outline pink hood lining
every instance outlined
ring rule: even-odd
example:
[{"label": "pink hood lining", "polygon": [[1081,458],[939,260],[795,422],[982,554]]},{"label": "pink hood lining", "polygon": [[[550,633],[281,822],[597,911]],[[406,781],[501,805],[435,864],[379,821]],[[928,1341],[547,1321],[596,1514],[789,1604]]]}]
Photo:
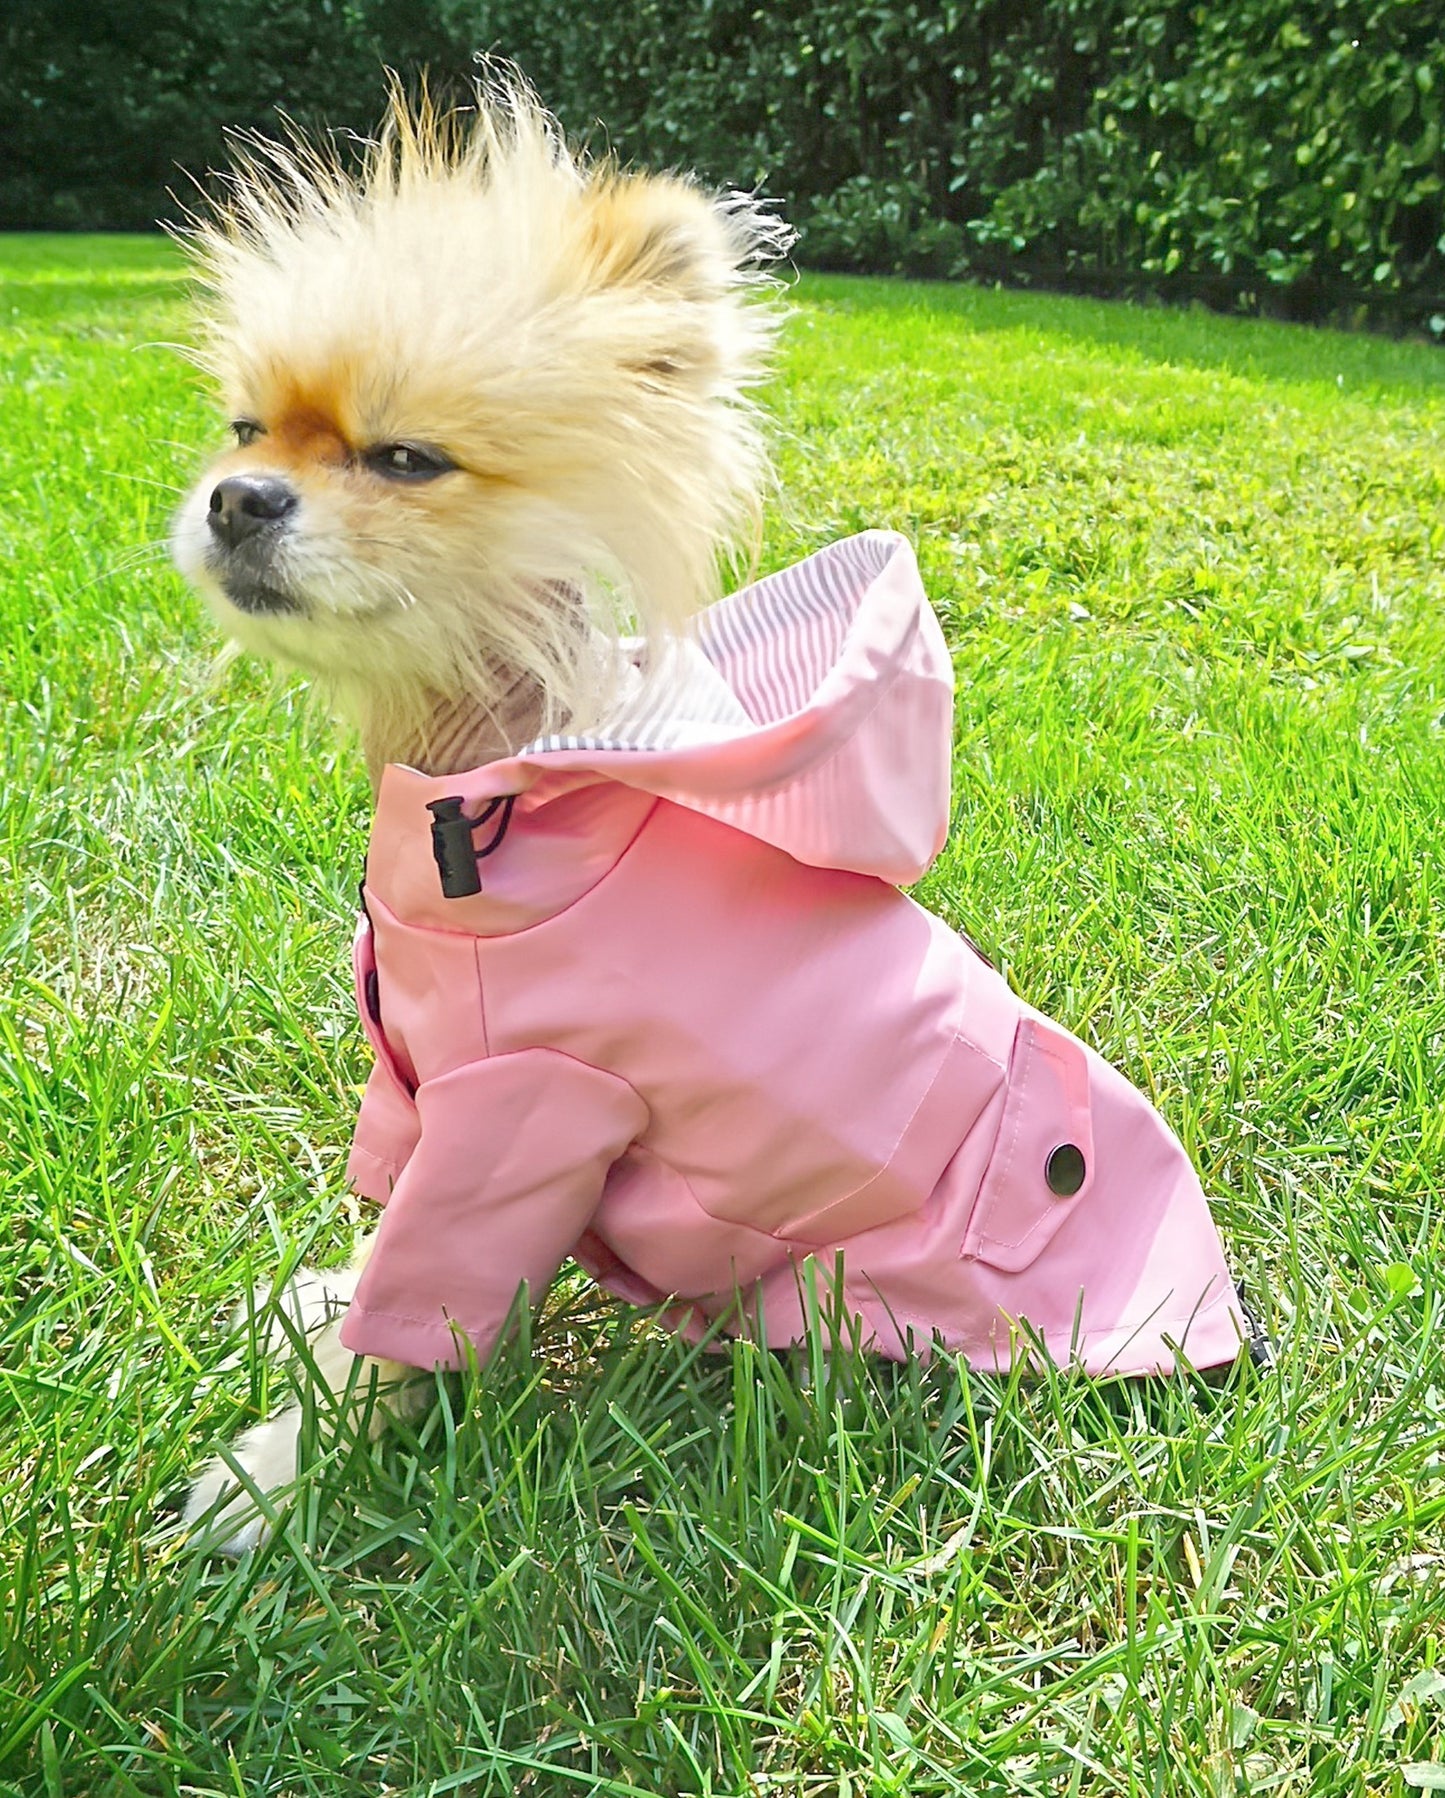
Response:
[{"label": "pink hood lining", "polygon": [[868,873],[900,886],[920,878],[942,846],[948,827],[953,683],[950,656],[923,590],[911,545],[897,533],[871,530],[836,544],[719,602],[700,617],[692,639],[754,723],[680,723],[689,739],[683,747],[648,747],[639,734],[543,737],[517,754],[459,775],[432,777],[392,764],[384,772],[379,809],[422,814],[429,800],[457,793],[472,813],[491,798],[517,793],[526,812],[598,777],[673,802],[738,828],[810,865]]}]

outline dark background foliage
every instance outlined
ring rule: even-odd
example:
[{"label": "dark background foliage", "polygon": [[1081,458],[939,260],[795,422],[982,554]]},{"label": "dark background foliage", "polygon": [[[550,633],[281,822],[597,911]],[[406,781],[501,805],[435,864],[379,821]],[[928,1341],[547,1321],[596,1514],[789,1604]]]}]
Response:
[{"label": "dark background foliage", "polygon": [[69,0],[14,0],[0,29],[0,225],[139,227],[174,209],[164,189],[223,160],[222,125],[273,126],[278,105],[300,120],[367,128],[380,108],[382,62],[460,83],[476,46],[517,59],[571,130],[638,160],[694,167],[709,179],[775,194],[804,233],[799,256],[813,265],[992,278],[1107,291],[1152,291],[1309,317],[1336,316],[1445,331],[1445,37],[1439,0],[1228,0],[882,0],[761,6],[740,0],[319,0],[144,0],[83,12]]},{"label": "dark background foliage", "polygon": [[0,227],[146,229],[180,211],[167,190],[193,198],[192,178],[224,164],[226,127],[276,129],[278,108],[304,124],[328,123],[363,131],[374,125],[383,104],[382,64],[411,69],[428,65],[460,77],[468,56],[431,0],[91,0],[5,0],[0,7]]}]

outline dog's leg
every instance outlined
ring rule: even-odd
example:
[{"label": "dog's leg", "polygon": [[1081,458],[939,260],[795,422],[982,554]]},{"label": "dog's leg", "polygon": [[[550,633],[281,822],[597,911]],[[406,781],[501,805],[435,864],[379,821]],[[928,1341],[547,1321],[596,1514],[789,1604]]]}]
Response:
[{"label": "dog's leg", "polygon": [[[390,1417],[407,1414],[423,1404],[430,1385],[415,1369],[400,1363],[356,1356],[340,1343],[338,1317],[348,1304],[372,1244],[366,1243],[348,1269],[334,1272],[301,1271],[278,1302],[288,1321],[272,1319],[259,1346],[267,1355],[283,1352],[297,1332],[306,1338],[308,1355],[319,1383],[333,1396],[333,1415],[350,1391],[352,1416],[366,1419],[368,1440],[376,1439]],[[243,1434],[228,1457],[216,1456],[207,1463],[187,1495],[183,1519],[190,1528],[202,1523],[222,1553],[237,1556],[260,1544],[268,1527],[246,1485],[239,1480],[231,1462],[240,1468],[252,1486],[268,1497],[294,1481],[303,1406],[295,1404]],[[244,1308],[237,1325],[245,1324]]]}]

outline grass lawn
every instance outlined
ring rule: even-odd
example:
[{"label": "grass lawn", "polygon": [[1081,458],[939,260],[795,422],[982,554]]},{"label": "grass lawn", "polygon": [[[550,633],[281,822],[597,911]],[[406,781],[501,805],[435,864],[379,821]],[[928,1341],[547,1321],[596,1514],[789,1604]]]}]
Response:
[{"label": "grass lawn", "polygon": [[334,1446],[323,1428],[273,1544],[235,1566],[190,1553],[160,1506],[212,1443],[286,1393],[224,1330],[230,1298],[307,1256],[342,1257],[361,1220],[340,1175],[365,1057],[348,992],[346,947],[368,809],[358,758],[300,693],[243,664],[213,674],[214,636],[162,553],[172,500],[218,432],[191,374],[161,346],[185,333],[183,285],[171,250],[139,239],[0,239],[0,781],[0,1794],[624,1794],[867,1798],[871,1794],[1400,1794],[1445,1788],[1445,358],[1429,348],[1072,300],[805,277],[775,399],[784,432],[768,567],[870,523],[908,530],[959,656],[955,832],[921,896],[990,949],[1022,992],[1093,1042],[1155,1096],[1203,1168],[1232,1257],[1281,1342],[1277,1366],[1210,1387],[787,1365],[744,1346],[700,1356],[572,1282],[484,1379],[442,1382],[435,1408],[376,1452]]}]

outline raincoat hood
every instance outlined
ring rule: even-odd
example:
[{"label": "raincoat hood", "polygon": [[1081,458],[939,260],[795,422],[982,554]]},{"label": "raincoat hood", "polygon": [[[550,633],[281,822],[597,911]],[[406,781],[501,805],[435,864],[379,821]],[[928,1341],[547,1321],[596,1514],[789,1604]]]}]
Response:
[{"label": "raincoat hood", "polygon": [[[517,795],[517,816],[526,817],[602,779],[645,799],[663,799],[730,825],[808,865],[870,875],[900,886],[923,875],[946,839],[949,812],[952,696],[951,659],[907,541],[895,532],[871,531],[840,542],[718,603],[703,614],[693,635],[637,680],[625,703],[594,735],[542,737],[516,754],[459,775],[429,776],[394,764],[386,767],[380,788],[375,839],[391,843],[432,829],[427,806],[455,795],[468,817],[478,817],[491,801]],[[627,829],[599,831],[596,807],[576,806],[540,828],[525,864],[514,856],[483,865],[482,896],[446,901],[426,857],[406,857],[398,903],[442,923],[492,934],[570,900],[628,840]],[[619,826],[637,811],[624,803],[615,807]],[[557,861],[579,857],[572,880]]]}]

